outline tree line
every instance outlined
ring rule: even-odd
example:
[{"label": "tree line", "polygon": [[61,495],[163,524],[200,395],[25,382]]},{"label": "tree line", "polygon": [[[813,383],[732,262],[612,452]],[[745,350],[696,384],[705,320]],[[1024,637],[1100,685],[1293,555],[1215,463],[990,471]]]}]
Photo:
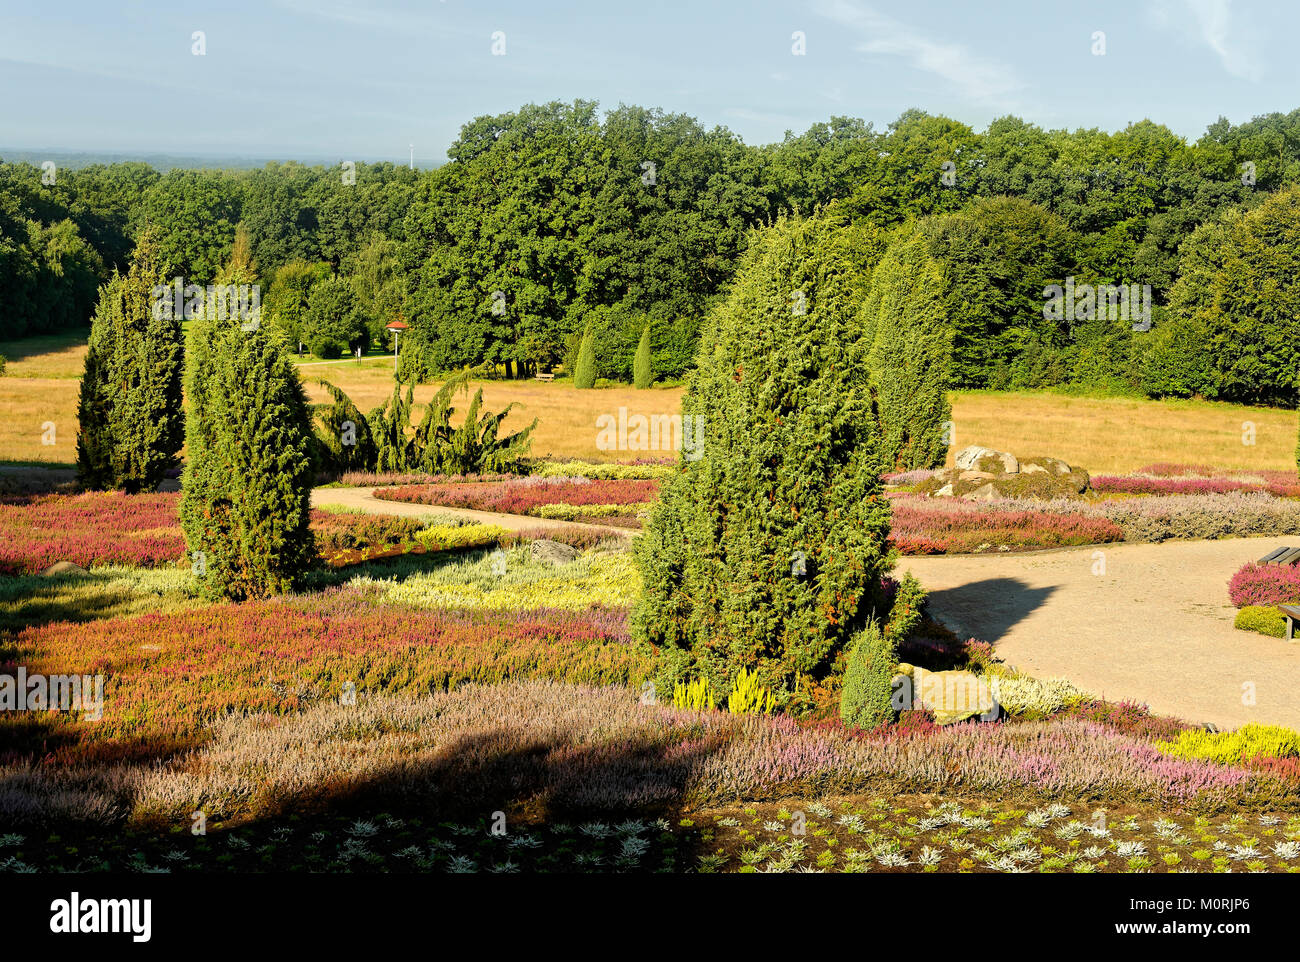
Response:
[{"label": "tree line", "polygon": [[[255,171],[173,170],[163,175],[144,164],[100,165],[58,173],[52,184],[35,165],[0,164],[0,291],[8,304],[0,337],[9,338],[87,323],[100,285],[126,265],[136,238],[155,227],[165,273],[204,285],[217,276],[243,224],[264,285],[263,315],[291,341],[325,357],[388,343],[384,326],[395,319],[409,323],[404,375],[420,379],[484,363],[516,377],[562,366],[571,372],[588,344],[596,377],[631,382],[643,338],[653,379],[677,379],[694,365],[703,319],[726,293],[755,235],[783,215],[831,208],[863,248],[868,275],[895,245],[924,246],[952,333],[952,386],[995,389],[1070,386],[1093,390],[1293,404],[1297,369],[1294,186],[1300,183],[1300,110],[1234,125],[1221,118],[1193,143],[1148,120],[1115,132],[1046,130],[1012,116],[979,131],[945,117],[909,110],[882,131],[858,119],[837,116],[772,145],[747,146],[731,131],[658,110],[624,105],[602,114],[592,101],[528,106],[466,123],[441,168],[418,172],[390,164],[314,167],[289,162]],[[1125,286],[1149,291],[1151,310],[1142,324],[1095,307],[1054,318],[1045,309],[1045,289],[1066,285],[1082,290]]]}]

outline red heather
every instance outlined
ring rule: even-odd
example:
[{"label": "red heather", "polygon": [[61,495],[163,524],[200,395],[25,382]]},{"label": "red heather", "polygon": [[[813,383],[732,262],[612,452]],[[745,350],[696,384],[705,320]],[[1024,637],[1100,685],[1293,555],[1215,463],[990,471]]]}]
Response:
[{"label": "red heather", "polygon": [[1251,561],[1237,571],[1229,581],[1229,597],[1233,605],[1239,608],[1254,605],[1300,604],[1300,565],[1274,566],[1262,566]]},{"label": "red heather", "polygon": [[180,560],[186,547],[178,521],[179,493],[128,495],[121,492],[93,492],[84,494],[24,496],[0,499],[0,574],[10,575],[37,572],[56,562],[66,560],[85,567],[110,564],[156,566]]},{"label": "red heather", "polygon": [[504,513],[526,514],[544,504],[590,505],[646,503],[657,498],[659,483],[654,480],[598,480],[588,481],[520,479],[502,482],[400,486],[376,491],[375,496],[382,499],[421,504],[427,504]]},{"label": "red heather", "polygon": [[893,510],[891,541],[903,554],[935,554],[953,552],[970,552],[1000,548],[1019,550],[1112,542],[1123,540],[1123,530],[1109,519],[1082,511],[1051,511],[1021,508],[1003,503],[989,505],[955,499],[936,499],[910,494],[889,494]]}]

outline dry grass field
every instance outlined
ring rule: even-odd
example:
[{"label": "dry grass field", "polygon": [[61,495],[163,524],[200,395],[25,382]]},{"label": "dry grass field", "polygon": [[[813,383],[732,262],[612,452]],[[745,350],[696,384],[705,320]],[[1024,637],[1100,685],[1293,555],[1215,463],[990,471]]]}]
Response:
[{"label": "dry grass field", "polygon": [[5,372],[6,378],[79,379],[82,373],[87,346],[84,332],[69,333],[28,338],[17,341],[0,341],[0,356],[6,359]]},{"label": "dry grass field", "polygon": [[1051,455],[1081,466],[1094,473],[1124,473],[1155,462],[1206,464],[1226,468],[1287,470],[1296,467],[1297,413],[1292,410],[1260,408],[1205,401],[1158,401],[1124,398],[1087,398],[1045,394],[965,393],[953,397],[954,451],[969,444],[980,444],[1024,456]]},{"label": "dry grass field", "polygon": [[[625,460],[643,456],[667,456],[669,452],[601,451],[597,447],[596,419],[604,413],[617,418],[621,407],[626,407],[629,415],[673,415],[680,410],[681,388],[670,388],[639,391],[629,387],[621,387],[579,391],[566,384],[529,381],[485,381],[474,384],[483,389],[484,405],[493,412],[513,402],[517,404],[504,423],[505,430],[518,430],[538,417],[532,449],[534,454],[601,460]],[[312,402],[327,402],[328,395],[318,382],[323,378],[346,392],[363,412],[368,412],[391,395],[393,385],[391,360],[331,365],[312,365],[299,368]],[[427,402],[438,388],[435,384],[417,386],[414,399],[420,404]],[[463,395],[454,402],[457,410],[463,410],[468,401]]]},{"label": "dry grass field", "polygon": [[[1209,402],[1073,397],[1051,394],[962,393],[954,396],[955,450],[973,442],[1028,456],[1045,453],[1078,464],[1095,473],[1130,471],[1153,462],[1181,462],[1250,469],[1287,469],[1295,466],[1297,412]],[[0,354],[10,359],[0,383],[0,461],[74,462],[75,458],[77,393],[85,342],[61,336],[0,344]],[[601,451],[596,447],[596,418],[627,408],[630,414],[673,414],[679,410],[680,387],[638,391],[627,386],[578,392],[565,382],[550,384],[531,381],[482,381],[485,405],[495,411],[514,401],[519,405],[505,422],[508,429],[517,429],[537,417],[533,454],[608,460],[634,458],[639,452]],[[358,362],[306,363],[299,367],[310,399],[318,404],[328,399],[318,380],[328,380],[347,392],[365,413],[381,403],[392,391],[392,359],[379,357]],[[425,403],[437,388],[434,384],[416,387],[416,402]],[[42,444],[43,423],[55,423],[55,445]]]},{"label": "dry grass field", "polygon": [[[71,464],[76,460],[77,421],[76,416],[79,381],[63,378],[22,378],[7,376],[0,377],[0,462],[48,462]],[[54,424],[53,446],[43,443],[44,426],[47,421]]]}]

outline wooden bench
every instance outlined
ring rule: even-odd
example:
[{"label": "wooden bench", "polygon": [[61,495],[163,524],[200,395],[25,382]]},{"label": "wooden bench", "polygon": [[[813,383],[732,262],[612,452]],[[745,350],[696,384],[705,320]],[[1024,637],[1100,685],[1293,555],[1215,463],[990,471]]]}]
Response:
[{"label": "wooden bench", "polygon": [[1300,619],[1300,606],[1296,605],[1278,605],[1277,610],[1285,616],[1287,628],[1286,640],[1291,641],[1295,640],[1294,636],[1295,622]]},{"label": "wooden bench", "polygon": [[552,373],[543,373],[539,372],[533,377],[537,380],[545,382],[550,382],[554,380],[555,375]]},{"label": "wooden bench", "polygon": [[1273,565],[1278,566],[1300,564],[1300,547],[1293,547],[1281,546],[1258,560],[1258,564],[1265,566]]}]

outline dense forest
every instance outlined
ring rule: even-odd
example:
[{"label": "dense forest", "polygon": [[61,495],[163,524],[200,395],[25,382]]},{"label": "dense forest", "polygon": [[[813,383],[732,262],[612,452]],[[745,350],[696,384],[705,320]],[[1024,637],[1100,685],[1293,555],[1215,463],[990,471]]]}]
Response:
[{"label": "dense forest", "polygon": [[[536,105],[467,123],[437,170],[345,163],[333,168],[287,163],[256,170],[157,170],[137,162],[51,171],[29,164],[0,163],[0,340],[87,325],[107,278],[126,269],[136,238],[154,227],[165,275],[204,285],[215,280],[243,224],[262,291],[263,316],[321,357],[389,343],[383,326],[399,318],[412,326],[402,365],[416,379],[487,363],[513,378],[574,363],[583,336],[593,345],[598,377],[631,382],[637,346],[648,329],[653,377],[674,380],[693,364],[702,318],[725,292],[755,233],[785,213],[832,209],[869,273],[894,249],[889,269],[934,274],[952,332],[953,386],[997,389],[1050,387],[1293,404],[1300,367],[1300,111],[1259,117],[1239,126],[1220,119],[1195,144],[1148,120],[1119,131],[1049,131],[1009,116],[978,132],[955,120],[910,110],[884,130],[841,116],[772,145],[749,146],[725,128],[706,129],[691,117],[625,105],[602,114],[594,102]],[[1068,312],[1044,310],[1052,284],[1083,292],[1120,285],[1149,289],[1151,310],[1144,324],[1101,308],[1091,293]]]}]

